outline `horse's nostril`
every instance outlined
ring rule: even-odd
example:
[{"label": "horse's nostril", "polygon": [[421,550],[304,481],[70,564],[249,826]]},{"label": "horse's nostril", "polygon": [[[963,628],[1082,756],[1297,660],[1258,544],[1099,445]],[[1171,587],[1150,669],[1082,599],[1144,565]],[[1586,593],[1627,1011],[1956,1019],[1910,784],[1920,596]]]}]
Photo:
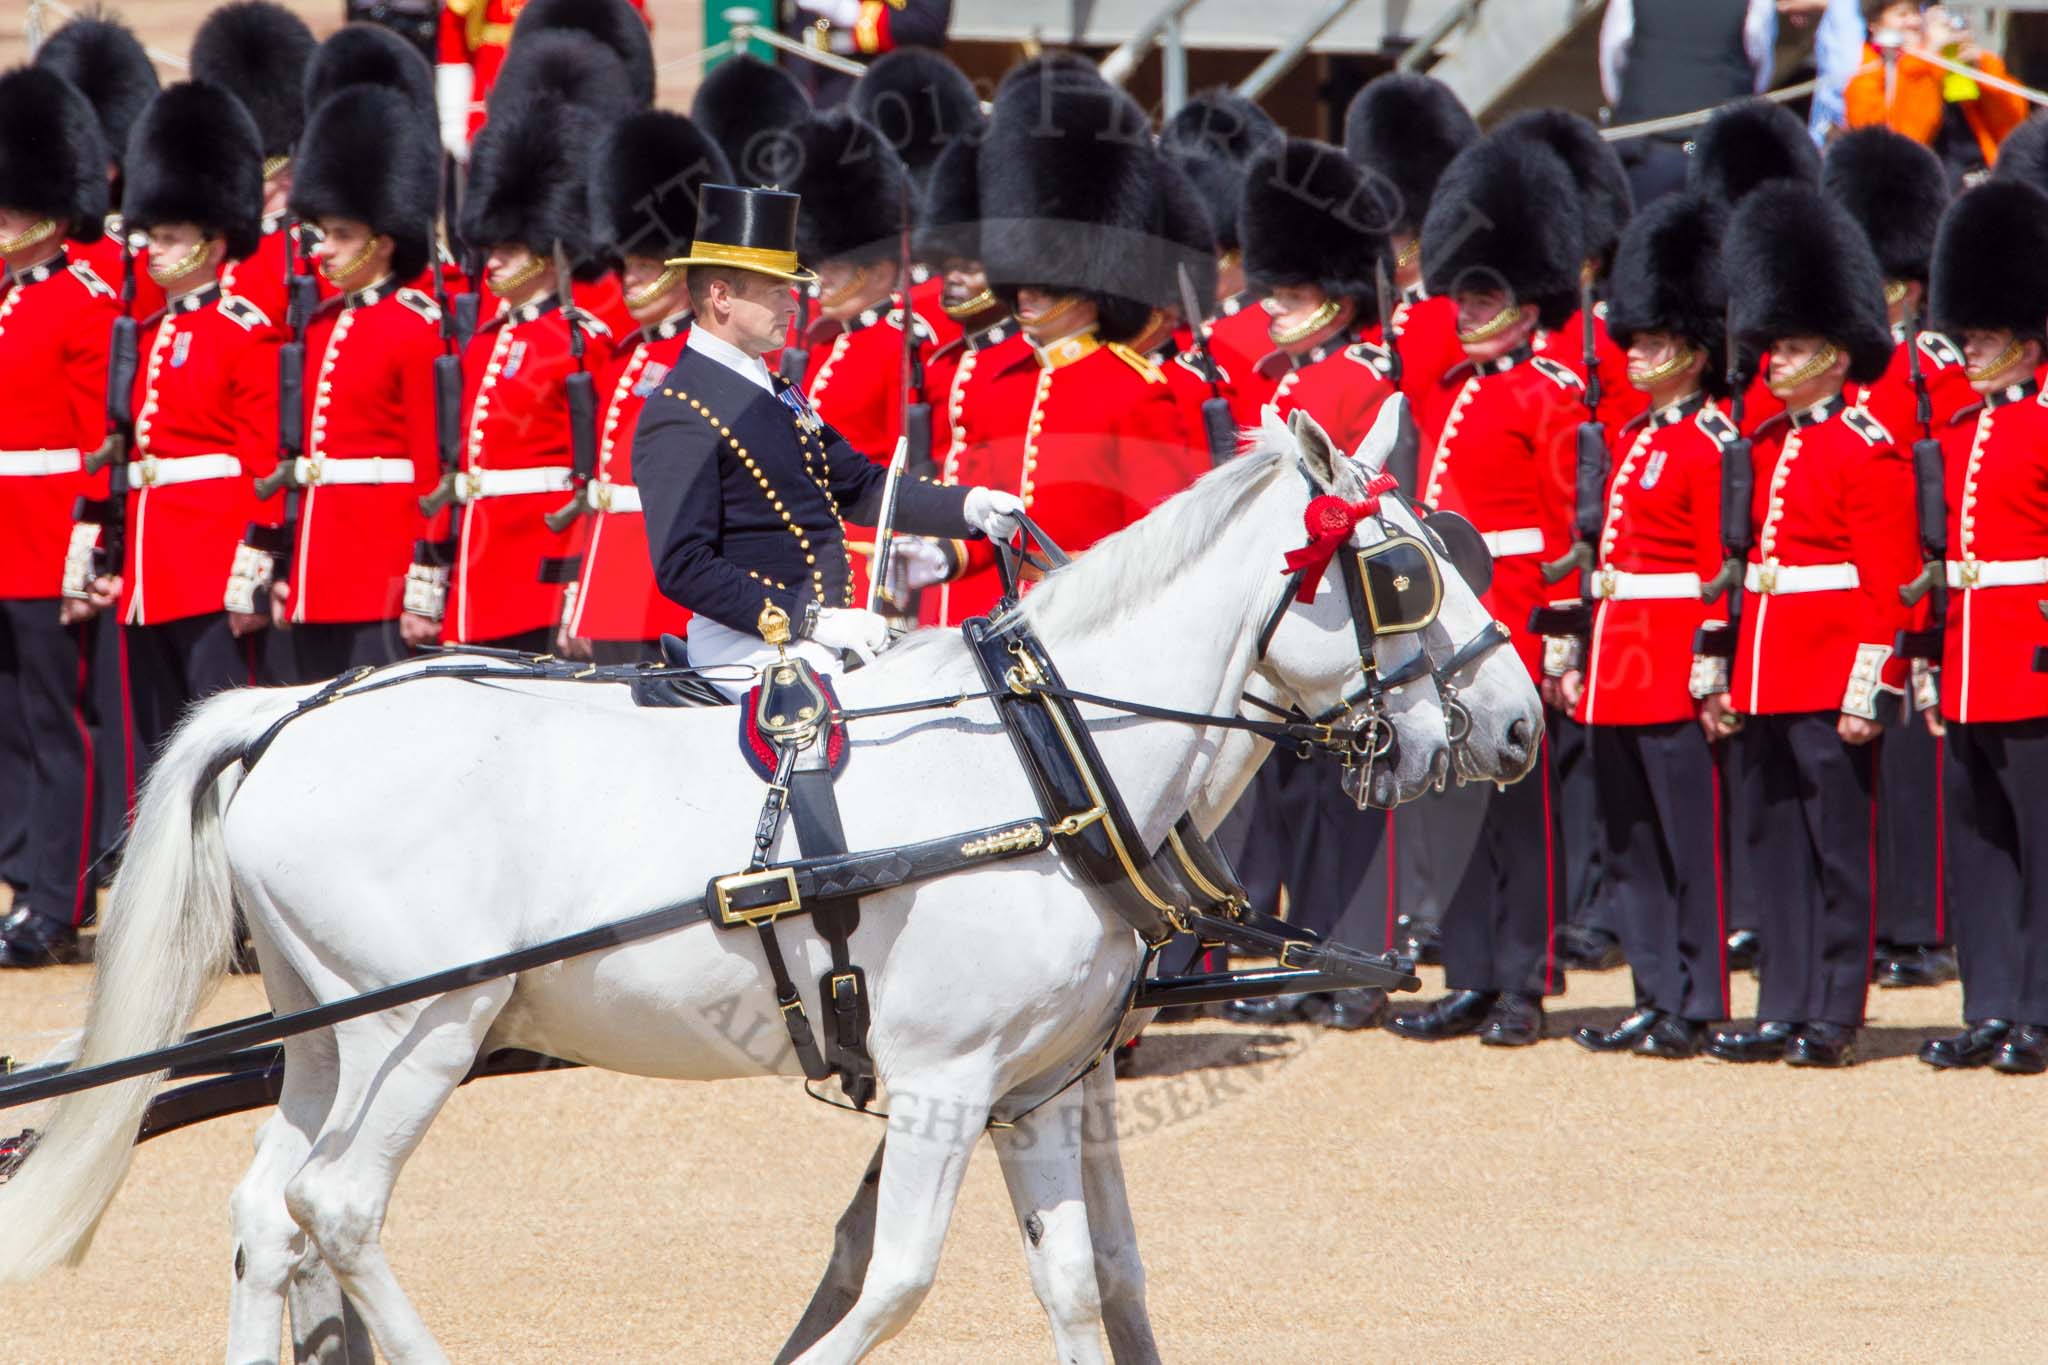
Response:
[{"label": "horse's nostril", "polygon": [[1531,727],[1526,718],[1517,718],[1508,726],[1507,737],[1508,742],[1518,754],[1526,754],[1529,750]]}]

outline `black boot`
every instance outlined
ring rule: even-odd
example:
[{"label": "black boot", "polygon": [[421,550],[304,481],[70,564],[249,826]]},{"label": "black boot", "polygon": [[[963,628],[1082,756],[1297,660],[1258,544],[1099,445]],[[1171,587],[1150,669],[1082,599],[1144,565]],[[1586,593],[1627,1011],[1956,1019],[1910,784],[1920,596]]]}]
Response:
[{"label": "black boot", "polygon": [[1625,962],[1624,952],[1618,938],[1605,930],[1570,924],[1559,926],[1554,938],[1559,959],[1567,969],[1602,971],[1621,967]]},{"label": "black boot", "polygon": [[1492,992],[1455,991],[1426,1008],[1395,1013],[1389,1025],[1392,1031],[1411,1040],[1434,1042],[1474,1034],[1485,1024],[1498,996]]},{"label": "black boot", "polygon": [[1532,1045],[1541,1040],[1544,1032],[1545,1015],[1540,994],[1501,993],[1479,1032],[1479,1040],[1484,1045],[1500,1047],[1520,1047]]},{"label": "black boot", "polygon": [[1755,931],[1739,930],[1729,935],[1726,942],[1726,963],[1729,972],[1754,971],[1757,965],[1761,939]]},{"label": "black boot", "polygon": [[1853,1065],[1858,1030],[1851,1026],[1815,1021],[1800,1025],[1785,1047],[1784,1060],[1790,1066],[1837,1068]]},{"label": "black boot", "polygon": [[2013,1028],[2008,1021],[1992,1019],[1969,1025],[1962,1033],[1949,1037],[1930,1040],[1922,1045],[1918,1054],[1920,1061],[1938,1069],[1962,1069],[1988,1065]]},{"label": "black boot", "polygon": [[1303,993],[1284,994],[1227,1001],[1221,1007],[1221,1016],[1227,1020],[1243,1024],[1272,1025],[1299,1021],[1302,1017],[1302,1011],[1310,996]]},{"label": "black boot", "polygon": [[1325,1027],[1345,1031],[1356,1031],[1378,1026],[1384,1023],[1388,1012],[1387,994],[1379,988],[1359,988],[1341,991],[1313,993],[1302,1005],[1300,1018]]},{"label": "black boot", "polygon": [[1674,1015],[1663,1015],[1654,1026],[1637,1040],[1632,1050],[1637,1056],[1666,1060],[1682,1060],[1697,1056],[1707,1044],[1709,1031],[1705,1022],[1683,1019]]},{"label": "black boot", "polygon": [[1705,1048],[1706,1054],[1720,1060],[1738,1062],[1781,1061],[1795,1028],[1793,1023],[1781,1021],[1761,1021],[1754,1030],[1716,1030]]},{"label": "black boot", "polygon": [[1953,948],[1923,947],[1880,947],[1873,963],[1873,982],[1881,987],[1892,989],[1936,986],[1957,979],[1958,969]]},{"label": "black boot", "polygon": [[1574,1031],[1572,1038],[1575,1043],[1592,1052],[1616,1052],[1629,1049],[1664,1017],[1661,1011],[1644,1007],[1627,1016],[1612,1030],[1602,1031],[1592,1027],[1582,1027]]},{"label": "black boot", "polygon": [[2006,1074],[2034,1075],[2048,1070],[2048,1028],[2037,1026],[2017,1026],[2012,1029],[1990,1063],[1993,1069]]},{"label": "black boot", "polygon": [[76,930],[68,923],[38,914],[25,904],[17,904],[10,914],[0,922],[0,968],[30,968],[73,963],[81,960]]}]

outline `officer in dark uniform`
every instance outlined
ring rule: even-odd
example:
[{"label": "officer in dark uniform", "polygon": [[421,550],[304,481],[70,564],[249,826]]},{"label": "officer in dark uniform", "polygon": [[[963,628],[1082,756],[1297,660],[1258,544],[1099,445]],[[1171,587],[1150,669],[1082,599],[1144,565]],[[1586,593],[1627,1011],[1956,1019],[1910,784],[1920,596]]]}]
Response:
[{"label": "officer in dark uniform", "polygon": [[[843,519],[878,521],[888,472],[818,419],[798,389],[769,372],[761,358],[781,345],[796,304],[791,286],[812,282],[795,254],[798,196],[775,191],[706,184],[699,193],[697,235],[681,264],[697,314],[685,347],[642,412],[631,463],[641,491],[657,585],[693,613],[689,641],[691,664],[756,666],[775,656],[763,636],[765,608],[785,614],[801,653],[821,669],[834,669],[840,649],[871,656],[887,644],[883,618],[854,605]],[[1007,537],[1023,504],[1015,495],[982,487],[947,487],[916,479],[900,484],[895,525],[922,535]],[[748,685],[734,670],[730,691]]]}]

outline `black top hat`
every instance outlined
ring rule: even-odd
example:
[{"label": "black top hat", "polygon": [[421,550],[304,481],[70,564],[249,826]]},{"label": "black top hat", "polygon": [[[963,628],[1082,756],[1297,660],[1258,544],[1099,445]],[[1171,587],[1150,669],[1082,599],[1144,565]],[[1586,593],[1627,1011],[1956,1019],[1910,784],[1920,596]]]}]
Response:
[{"label": "black top hat", "polygon": [[796,247],[800,196],[783,191],[707,183],[698,190],[696,234],[686,256],[665,261],[668,266],[739,268],[798,284],[812,284],[817,277],[799,265]]}]

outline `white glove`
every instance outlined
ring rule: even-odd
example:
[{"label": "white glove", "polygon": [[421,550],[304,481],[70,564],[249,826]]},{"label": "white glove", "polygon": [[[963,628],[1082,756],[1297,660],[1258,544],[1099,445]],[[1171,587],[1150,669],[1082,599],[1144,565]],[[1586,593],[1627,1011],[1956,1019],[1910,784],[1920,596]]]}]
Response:
[{"label": "white glove", "polygon": [[1018,530],[1017,516],[1026,510],[1024,502],[1015,494],[983,486],[977,486],[969,491],[963,504],[963,514],[968,523],[985,534],[992,541],[1005,541]]},{"label": "white glove", "polygon": [[807,638],[832,650],[850,650],[865,661],[870,661],[889,644],[890,633],[887,623],[879,614],[856,608],[828,608],[820,610]]},{"label": "white glove", "polygon": [[469,153],[467,130],[474,85],[474,69],[466,63],[442,63],[435,66],[435,95],[441,141],[444,148],[458,163],[466,164]]},{"label": "white glove", "polygon": [[797,0],[798,9],[818,15],[837,27],[850,28],[857,24],[861,11],[861,0]]},{"label": "white glove", "polygon": [[912,593],[944,582],[952,569],[951,559],[939,543],[926,537],[899,536],[890,541],[891,562],[888,572],[888,583],[893,589],[899,586]]}]

